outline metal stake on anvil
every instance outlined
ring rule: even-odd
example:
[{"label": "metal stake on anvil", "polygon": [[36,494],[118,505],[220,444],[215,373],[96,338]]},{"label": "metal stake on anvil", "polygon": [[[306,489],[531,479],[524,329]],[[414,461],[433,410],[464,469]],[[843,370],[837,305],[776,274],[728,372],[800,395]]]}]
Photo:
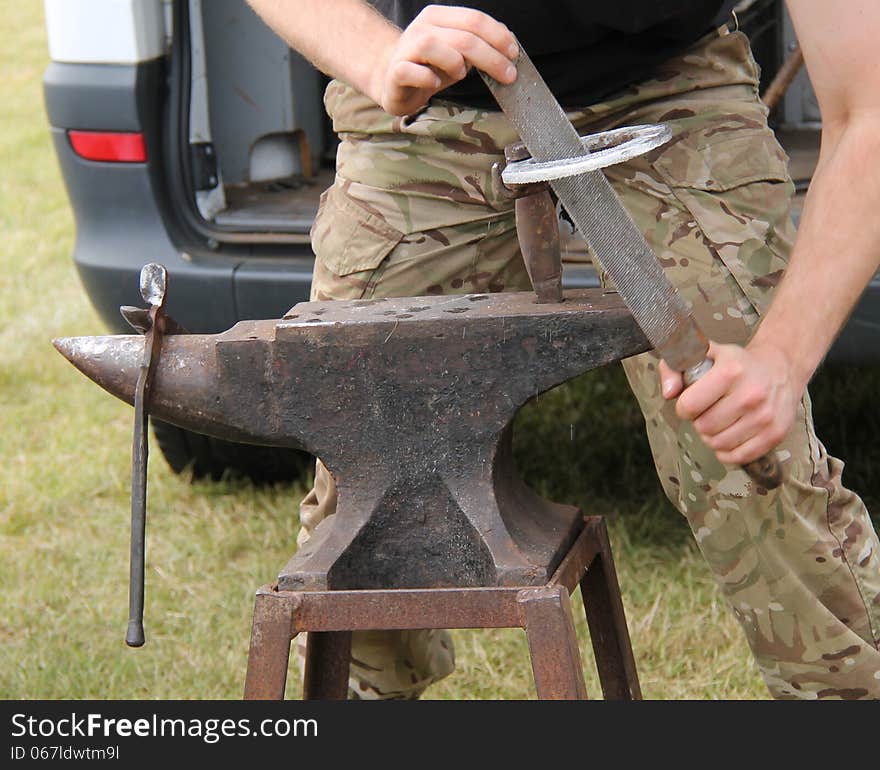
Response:
[{"label": "metal stake on anvil", "polygon": [[[496,186],[515,201],[515,219],[518,239],[524,262],[539,303],[563,303],[561,250],[558,217],[548,182],[542,182],[520,185],[506,185],[501,178],[505,164],[497,163],[493,166],[492,173]],[[523,143],[519,142],[504,147],[505,163],[511,163],[529,158],[530,154]]]}]

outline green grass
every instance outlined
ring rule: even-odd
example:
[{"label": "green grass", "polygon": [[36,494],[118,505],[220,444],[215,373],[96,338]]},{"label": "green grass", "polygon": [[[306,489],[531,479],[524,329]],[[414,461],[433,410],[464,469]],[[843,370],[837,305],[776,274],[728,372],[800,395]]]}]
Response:
[{"label": "green grass", "polygon": [[[259,489],[242,482],[194,483],[172,474],[156,451],[150,465],[147,583],[147,646],[135,652],[122,644],[127,618],[128,499],[131,411],[76,373],[49,345],[52,337],[104,331],[81,289],[70,258],[74,230],[43,113],[40,79],[47,61],[40,3],[15,4],[16,33],[7,35],[0,61],[0,460],[0,698],[236,698],[242,691],[254,589],[273,578],[294,549],[301,485]],[[661,498],[637,412],[617,370],[591,374],[537,402],[522,418],[516,451],[530,481],[548,495],[607,515],[644,692],[651,698],[766,698],[766,693],[735,621],[730,616],[679,515]],[[876,395],[880,372],[824,371],[816,386],[817,418],[831,450],[853,458],[847,479],[878,508],[880,483],[872,471],[878,460]],[[456,631],[459,671],[429,692],[436,698],[520,698],[532,696],[525,640],[519,631]],[[585,657],[592,666],[580,605],[575,603]],[[588,674],[590,692],[598,693],[595,674]]]}]

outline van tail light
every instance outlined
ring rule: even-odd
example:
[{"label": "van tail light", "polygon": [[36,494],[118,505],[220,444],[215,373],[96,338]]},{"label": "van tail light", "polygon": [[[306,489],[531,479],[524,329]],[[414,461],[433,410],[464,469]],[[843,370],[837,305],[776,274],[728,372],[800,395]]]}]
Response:
[{"label": "van tail light", "polygon": [[87,160],[126,163],[141,163],[147,160],[146,147],[143,134],[135,132],[106,132],[69,130],[68,134],[71,145],[76,154]]}]

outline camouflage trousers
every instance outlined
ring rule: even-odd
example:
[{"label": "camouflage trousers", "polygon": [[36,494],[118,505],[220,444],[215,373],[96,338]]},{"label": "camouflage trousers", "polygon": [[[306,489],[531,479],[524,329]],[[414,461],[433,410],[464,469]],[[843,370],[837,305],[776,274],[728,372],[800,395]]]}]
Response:
[{"label": "camouflage trousers", "polygon": [[[667,496],[688,521],[697,542],[742,627],[772,696],[782,698],[880,698],[880,545],[861,499],[841,485],[842,462],[828,455],[814,433],[808,394],[804,394],[794,427],[780,448],[789,479],[775,491],[755,490],[742,470],[722,465],[660,395],[656,354],[649,353],[624,361],[627,377],[642,409],[659,478]],[[794,235],[789,208],[793,191],[785,155],[767,126],[765,109],[757,98],[757,71],[744,34],[724,30],[703,39],[687,53],[666,63],[650,80],[570,116],[582,134],[639,123],[666,122],[674,129],[674,140],[649,155],[606,170],[607,176],[709,337],[719,342],[745,344],[762,316],[783,273]],[[527,290],[531,288],[517,244],[512,206],[493,182],[489,169],[516,135],[501,113],[464,108],[437,100],[413,118],[391,117],[347,85],[333,81],[324,100],[340,139],[336,182],[324,195],[312,235],[316,258],[312,298],[325,300]],[[351,668],[353,693],[360,697],[413,697],[454,668],[454,652],[446,630],[355,634]],[[336,506],[332,475],[319,463],[315,486],[301,505],[301,543]]]}]

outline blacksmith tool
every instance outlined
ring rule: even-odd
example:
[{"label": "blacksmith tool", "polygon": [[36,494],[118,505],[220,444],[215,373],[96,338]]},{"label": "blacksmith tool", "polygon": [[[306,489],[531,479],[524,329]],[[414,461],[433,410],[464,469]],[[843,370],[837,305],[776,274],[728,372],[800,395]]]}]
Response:
[{"label": "blacksmith tool", "polygon": [[129,618],[126,639],[127,646],[140,647],[145,641],[143,622],[144,608],[146,500],[149,408],[152,385],[158,363],[166,321],[165,312],[167,273],[163,266],[151,262],[142,268],[140,275],[140,292],[149,309],[142,309],[126,306],[120,307],[120,312],[133,328],[144,336],[142,351],[134,393],[134,423],[132,453]]},{"label": "blacksmith tool", "polygon": [[[620,158],[625,153],[639,154],[639,147],[647,143],[666,141],[672,134],[667,126],[635,127],[586,138],[580,137],[520,44],[516,61],[517,79],[509,85],[499,83],[484,73],[480,73],[532,157],[506,165],[501,180],[510,185],[548,181],[558,198],[593,249],[597,259],[650,342],[670,367],[682,373],[688,386],[709,371],[714,362],[708,356],[709,342],[681,297],[666,276],[652,250],[600,169],[612,158]],[[781,466],[773,452],[743,466],[751,478],[761,486],[772,490],[784,480]],[[606,145],[592,151],[598,143]]]}]

